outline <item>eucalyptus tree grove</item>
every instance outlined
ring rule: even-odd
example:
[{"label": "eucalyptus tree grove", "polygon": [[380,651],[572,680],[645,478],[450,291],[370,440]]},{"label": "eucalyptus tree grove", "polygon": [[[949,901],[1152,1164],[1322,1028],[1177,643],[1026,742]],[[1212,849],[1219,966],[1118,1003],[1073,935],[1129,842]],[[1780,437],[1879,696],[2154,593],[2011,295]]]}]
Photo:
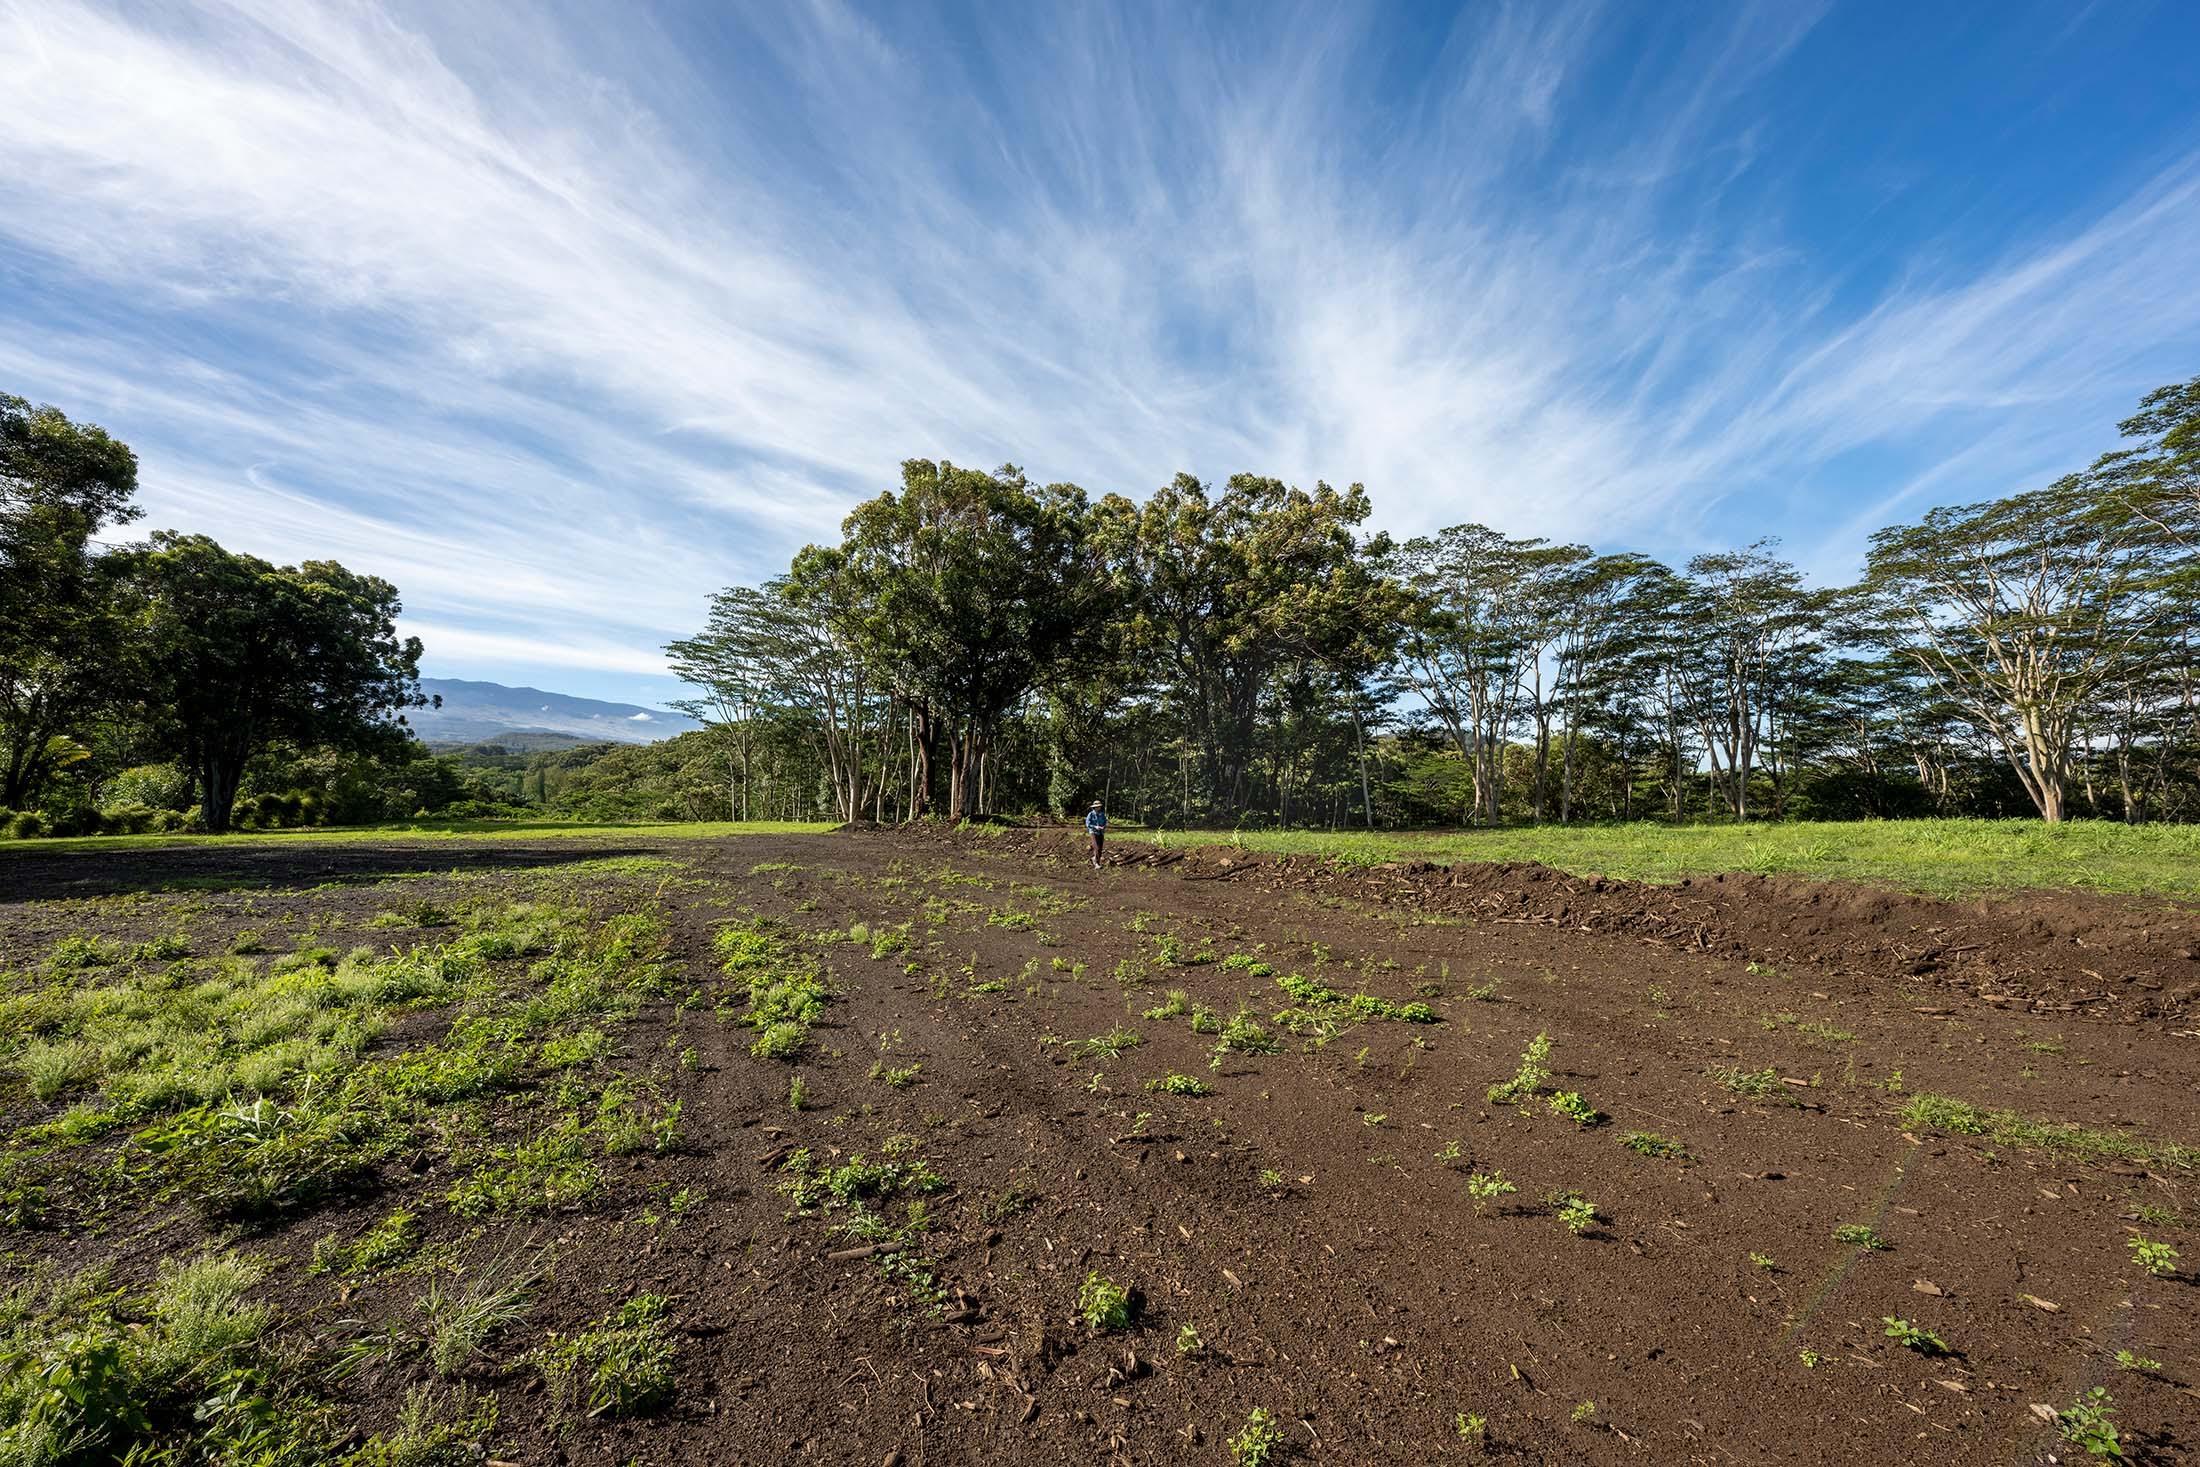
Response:
[{"label": "eucalyptus tree grove", "polygon": [[898,489],[856,507],[838,544],[805,548],[784,578],[717,597],[707,631],[670,647],[742,789],[751,748],[807,749],[830,812],[847,819],[1065,808],[1097,794],[1147,822],[1318,824],[1713,817],[1733,819],[1958,813],[2193,819],[2200,804],[2200,379],[2150,394],[2123,427],[2127,445],[2050,488],[1932,513],[1876,535],[1859,585],[1814,588],[1771,540],[1695,556],[1682,566],[1463,524],[1401,541],[1363,532],[1373,507],[1363,487],[1301,489],[1248,473],[1214,486],[1183,474],[1142,501],[912,459]]}]

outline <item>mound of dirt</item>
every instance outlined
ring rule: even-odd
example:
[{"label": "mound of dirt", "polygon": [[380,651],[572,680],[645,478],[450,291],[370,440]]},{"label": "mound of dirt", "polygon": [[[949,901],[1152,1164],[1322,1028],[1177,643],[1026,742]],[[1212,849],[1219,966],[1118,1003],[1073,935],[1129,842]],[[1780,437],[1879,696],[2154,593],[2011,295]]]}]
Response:
[{"label": "mound of dirt", "polygon": [[[2105,1021],[2182,1024],[2200,1010],[2200,913],[2177,907],[2150,907],[2079,892],[2041,891],[1953,902],[1849,883],[1731,873],[1689,878],[1670,885],[1571,875],[1539,864],[1398,862],[1364,866],[1305,856],[1270,857],[1226,847],[1161,848],[1141,843],[1109,851],[1110,865],[1171,867],[1186,880],[1227,880],[1461,917],[1632,936],[1648,943],[1777,966],[1808,966],[1816,981],[1844,979],[1857,987],[1924,982],[1956,998],[2014,1010],[2064,1013]],[[918,838],[1064,862],[1085,859],[1083,832],[1070,828],[1028,828],[976,834],[938,826]]]}]

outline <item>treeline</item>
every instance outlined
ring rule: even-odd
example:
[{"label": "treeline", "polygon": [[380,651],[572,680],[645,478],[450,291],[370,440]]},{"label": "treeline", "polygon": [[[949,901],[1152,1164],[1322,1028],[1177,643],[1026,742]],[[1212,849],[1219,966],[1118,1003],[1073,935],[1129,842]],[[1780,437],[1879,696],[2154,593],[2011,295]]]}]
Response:
[{"label": "treeline", "polygon": [[[884,819],[1071,808],[1094,796],[1149,824],[1375,824],[1469,821],[1990,814],[2184,821],[2200,814],[2200,378],[2150,394],[2100,461],[2045,488],[1930,514],[1876,534],[1857,585],[1812,589],[1769,540],[1671,565],[1463,525],[1404,542],[1365,533],[1367,493],[1238,474],[1217,489],[1184,475],[1144,502],[917,459],[904,464],[902,487],[858,506],[837,545],[806,547],[782,577],[718,594],[705,629],[668,647],[720,775],[718,814]],[[689,799],[711,787],[688,761]]]},{"label": "treeline", "polygon": [[227,550],[205,536],[159,531],[143,542],[103,548],[99,536],[135,520],[136,456],[96,426],[72,423],[61,411],[0,393],[0,832],[16,835],[199,828],[375,819],[457,799],[464,793],[451,768],[428,758],[403,723],[403,710],[425,703],[418,684],[419,641],[397,636],[398,594],[389,583],[324,560],[283,567]]}]

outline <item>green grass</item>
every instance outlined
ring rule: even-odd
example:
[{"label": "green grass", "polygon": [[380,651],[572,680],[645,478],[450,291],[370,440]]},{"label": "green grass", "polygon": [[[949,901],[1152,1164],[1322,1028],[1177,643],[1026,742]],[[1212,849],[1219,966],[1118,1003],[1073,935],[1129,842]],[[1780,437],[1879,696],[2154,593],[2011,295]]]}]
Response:
[{"label": "green grass", "polygon": [[577,837],[671,839],[705,839],[732,836],[823,834],[839,828],[831,823],[753,821],[747,822],[630,823],[540,820],[425,820],[377,825],[229,833],[224,835],[159,834],[0,840],[0,858],[12,853],[48,855],[120,849],[214,845],[231,846],[298,843],[423,844],[451,840],[488,840],[503,841]]},{"label": "green grass", "polygon": [[1128,837],[1169,845],[1224,843],[1265,854],[1313,855],[1361,865],[1401,859],[1441,862],[1537,861],[1574,874],[1668,883],[1693,875],[1732,871],[1850,880],[1932,895],[2027,889],[2070,888],[2200,901],[2200,826],[2126,826],[2106,821],[2079,821],[2052,828],[2036,820],[1918,819],[1914,820],[1669,826],[1660,824],[1549,826],[1425,833],[1169,831]]}]

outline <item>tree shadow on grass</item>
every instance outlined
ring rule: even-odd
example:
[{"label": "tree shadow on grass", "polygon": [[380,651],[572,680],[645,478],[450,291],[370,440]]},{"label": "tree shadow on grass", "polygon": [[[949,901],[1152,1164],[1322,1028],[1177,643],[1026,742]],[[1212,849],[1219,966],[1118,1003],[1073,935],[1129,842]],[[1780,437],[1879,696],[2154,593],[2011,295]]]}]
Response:
[{"label": "tree shadow on grass", "polygon": [[0,906],[66,898],[93,898],[144,892],[259,890],[297,891],[335,884],[369,883],[404,876],[439,876],[471,872],[543,870],[616,858],[662,854],[658,844],[561,840],[508,844],[479,840],[448,844],[311,842],[106,849],[47,855],[19,855],[0,863]]}]

